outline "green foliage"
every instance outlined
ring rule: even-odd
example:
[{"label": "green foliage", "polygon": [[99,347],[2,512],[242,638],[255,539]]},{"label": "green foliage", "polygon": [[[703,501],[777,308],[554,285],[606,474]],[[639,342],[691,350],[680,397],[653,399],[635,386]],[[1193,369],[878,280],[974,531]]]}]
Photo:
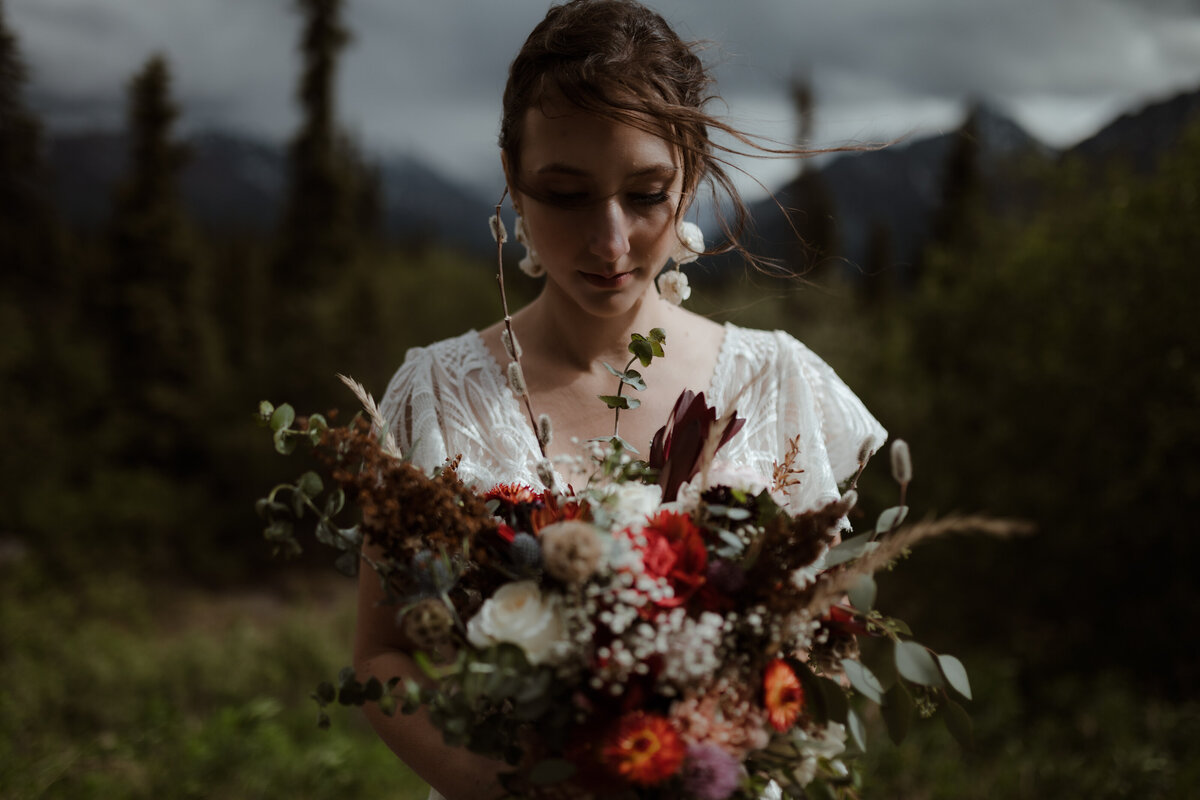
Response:
[{"label": "green foliage", "polygon": [[[903,429],[925,469],[917,477],[933,508],[972,508],[1031,518],[1040,534],[1020,543],[962,542],[935,545],[889,579],[899,596],[933,592],[962,599],[925,610],[921,628],[1012,640],[1020,655],[1042,668],[1073,670],[1119,665],[1162,689],[1184,689],[1200,676],[1200,661],[1177,651],[1177,620],[1200,613],[1200,592],[1184,567],[1200,558],[1190,511],[1200,500],[1200,417],[1194,411],[1200,404],[1200,330],[1189,321],[1198,283],[1194,255],[1200,251],[1200,195],[1200,128],[1194,128],[1149,176],[1136,176],[1117,166],[1100,175],[1068,161],[1049,176],[1044,204],[1026,220],[992,220],[980,229],[978,246],[941,247],[930,252],[924,283],[911,306],[887,328],[908,341],[882,373],[905,374],[903,392],[912,396],[910,409],[901,409],[884,398],[877,410]],[[1166,670],[1145,655],[1155,652],[1176,652]]]},{"label": "green foliage", "polygon": [[0,795],[9,798],[207,798],[211,797],[420,798],[427,790],[358,719],[325,732],[314,727],[312,707],[305,702],[313,675],[329,670],[346,656],[353,612],[352,584],[346,581],[330,596],[328,581],[266,585],[232,594],[184,593],[165,584],[149,585],[120,574],[99,575],[73,584],[71,592],[46,592],[57,575],[33,564],[4,567],[0,580],[0,638],[5,644],[0,680],[8,689],[0,694]]}]

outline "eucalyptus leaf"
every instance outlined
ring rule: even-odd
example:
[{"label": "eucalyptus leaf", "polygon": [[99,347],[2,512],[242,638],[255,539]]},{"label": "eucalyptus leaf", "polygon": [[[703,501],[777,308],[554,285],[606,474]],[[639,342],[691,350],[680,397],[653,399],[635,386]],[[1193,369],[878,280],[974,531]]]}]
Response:
[{"label": "eucalyptus leaf", "polygon": [[867,735],[865,726],[857,711],[851,708],[848,713],[847,727],[853,741],[860,751],[866,752],[867,748]]},{"label": "eucalyptus leaf", "polygon": [[852,686],[862,695],[878,705],[883,703],[884,690],[882,685],[870,669],[858,661],[851,659],[842,659],[841,664],[846,675]]},{"label": "eucalyptus leaf", "polygon": [[896,682],[897,675],[894,657],[892,640],[886,637],[861,638],[859,643],[860,649],[860,660],[862,664],[871,670],[885,692]]},{"label": "eucalyptus leaf", "polygon": [[657,327],[650,330],[649,339],[660,344],[665,344],[666,338],[666,333],[664,329]]},{"label": "eucalyptus leaf", "polygon": [[972,699],[971,689],[966,669],[959,659],[950,655],[937,655],[937,662],[942,674],[951,688],[968,700]]},{"label": "eucalyptus leaf", "polygon": [[649,366],[655,354],[655,344],[635,333],[633,338],[628,347],[628,351],[637,358],[643,367]]},{"label": "eucalyptus leaf", "polygon": [[284,455],[290,455],[296,449],[296,439],[288,434],[285,429],[280,429],[275,432],[273,436],[274,447],[277,452]]},{"label": "eucalyptus leaf", "polygon": [[745,544],[741,538],[729,531],[722,529],[716,529],[716,533],[723,543],[736,552],[742,552],[745,548]]},{"label": "eucalyptus leaf", "polygon": [[973,726],[967,712],[957,703],[947,697],[943,701],[941,705],[941,711],[945,724],[960,746],[970,749],[973,745]]},{"label": "eucalyptus leaf", "polygon": [[856,559],[874,545],[871,533],[864,533],[845,540],[829,550],[825,556],[825,567],[828,568]]},{"label": "eucalyptus leaf", "polygon": [[622,382],[638,390],[646,390],[646,385],[642,376],[638,371],[632,369],[627,371],[620,376]]},{"label": "eucalyptus leaf", "polygon": [[900,526],[908,515],[909,506],[897,506],[886,509],[880,513],[875,528],[875,534],[881,534],[886,533]]},{"label": "eucalyptus leaf", "polygon": [[301,476],[297,483],[297,487],[300,493],[310,498],[314,497],[320,493],[324,488],[323,481],[317,473],[312,471],[308,471]]},{"label": "eucalyptus leaf", "polygon": [[881,709],[890,738],[896,744],[900,744],[906,736],[910,727],[914,709],[914,704],[910,695],[902,683],[897,683],[884,696],[884,702]]},{"label": "eucalyptus leaf", "polygon": [[329,704],[335,701],[336,697],[336,690],[330,682],[326,681],[322,681],[318,685],[312,696],[322,706]]},{"label": "eucalyptus leaf", "polygon": [[868,611],[873,607],[877,593],[876,582],[871,574],[863,574],[858,579],[855,585],[848,590],[848,595],[852,605],[857,609],[864,612]]},{"label": "eucalyptus leaf", "polygon": [[345,500],[345,493],[341,487],[335,487],[327,496],[324,506],[324,514],[329,517],[335,516],[343,509]]},{"label": "eucalyptus leaf", "polygon": [[936,662],[928,649],[916,642],[910,640],[896,643],[895,648],[895,661],[898,673],[905,679],[917,684],[934,687],[941,687],[944,683]]},{"label": "eucalyptus leaf", "polygon": [[260,402],[259,407],[259,415],[262,420],[269,422],[274,412],[274,408],[273,404],[265,400]]},{"label": "eucalyptus leaf", "polygon": [[285,403],[274,410],[270,419],[270,428],[276,433],[291,426],[295,419],[295,412],[291,405]]},{"label": "eucalyptus leaf", "polygon": [[640,401],[621,395],[599,395],[599,399],[612,409],[630,409],[635,408],[640,405]]}]

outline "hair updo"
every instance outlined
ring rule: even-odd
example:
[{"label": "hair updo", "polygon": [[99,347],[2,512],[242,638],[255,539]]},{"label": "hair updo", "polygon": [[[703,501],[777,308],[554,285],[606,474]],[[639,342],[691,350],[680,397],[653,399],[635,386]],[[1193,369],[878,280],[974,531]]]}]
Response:
[{"label": "hair updo", "polygon": [[[729,148],[712,144],[709,129],[721,130],[755,149],[800,154],[805,151],[777,151],[752,144],[745,135],[703,111],[703,106],[717,96],[708,93],[714,81],[695,51],[698,45],[683,41],[660,15],[633,0],[572,0],[551,8],[543,19],[532,31],[510,67],[504,95],[499,145],[517,175],[525,111],[559,96],[581,110],[630,125],[662,137],[679,150],[683,172],[683,193],[690,198],[701,183],[707,181],[716,198],[718,185],[731,202],[736,222],[732,227],[720,219],[728,242],[710,253],[740,249],[736,239],[746,224],[746,208],[713,149],[732,152]],[[681,202],[677,214],[681,216],[687,204]]]}]

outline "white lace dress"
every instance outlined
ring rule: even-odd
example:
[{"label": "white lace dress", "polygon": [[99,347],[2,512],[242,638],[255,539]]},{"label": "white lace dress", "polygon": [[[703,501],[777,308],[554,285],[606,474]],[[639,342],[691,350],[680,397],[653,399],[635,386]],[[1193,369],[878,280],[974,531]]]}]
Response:
[{"label": "white lace dress", "polygon": [[[874,451],[886,440],[886,431],[828,365],[788,333],[751,330],[727,324],[714,372],[705,385],[700,377],[694,390],[703,390],[708,401],[721,415],[736,398],[736,411],[747,420],[743,429],[720,451],[721,459],[770,477],[774,463],[782,460],[790,442],[800,435],[800,482],[789,489],[788,506],[796,512],[839,498],[839,485],[855,472],[863,445]],[[466,482],[486,489],[502,481],[540,486],[535,469],[540,456],[536,436],[517,397],[509,389],[504,374],[476,331],[423,347],[410,349],[382,399],[381,409],[402,448],[420,466],[428,470],[461,453],[459,476]],[[432,791],[431,800],[442,797]]]}]

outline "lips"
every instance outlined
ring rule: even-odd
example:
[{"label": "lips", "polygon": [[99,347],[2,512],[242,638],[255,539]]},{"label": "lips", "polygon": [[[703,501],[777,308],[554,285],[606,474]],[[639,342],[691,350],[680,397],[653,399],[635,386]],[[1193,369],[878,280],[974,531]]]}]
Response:
[{"label": "lips", "polygon": [[596,273],[582,272],[581,270],[580,274],[586,282],[595,287],[603,289],[619,289],[624,287],[633,280],[634,275],[634,271],[619,273],[609,276]]}]

